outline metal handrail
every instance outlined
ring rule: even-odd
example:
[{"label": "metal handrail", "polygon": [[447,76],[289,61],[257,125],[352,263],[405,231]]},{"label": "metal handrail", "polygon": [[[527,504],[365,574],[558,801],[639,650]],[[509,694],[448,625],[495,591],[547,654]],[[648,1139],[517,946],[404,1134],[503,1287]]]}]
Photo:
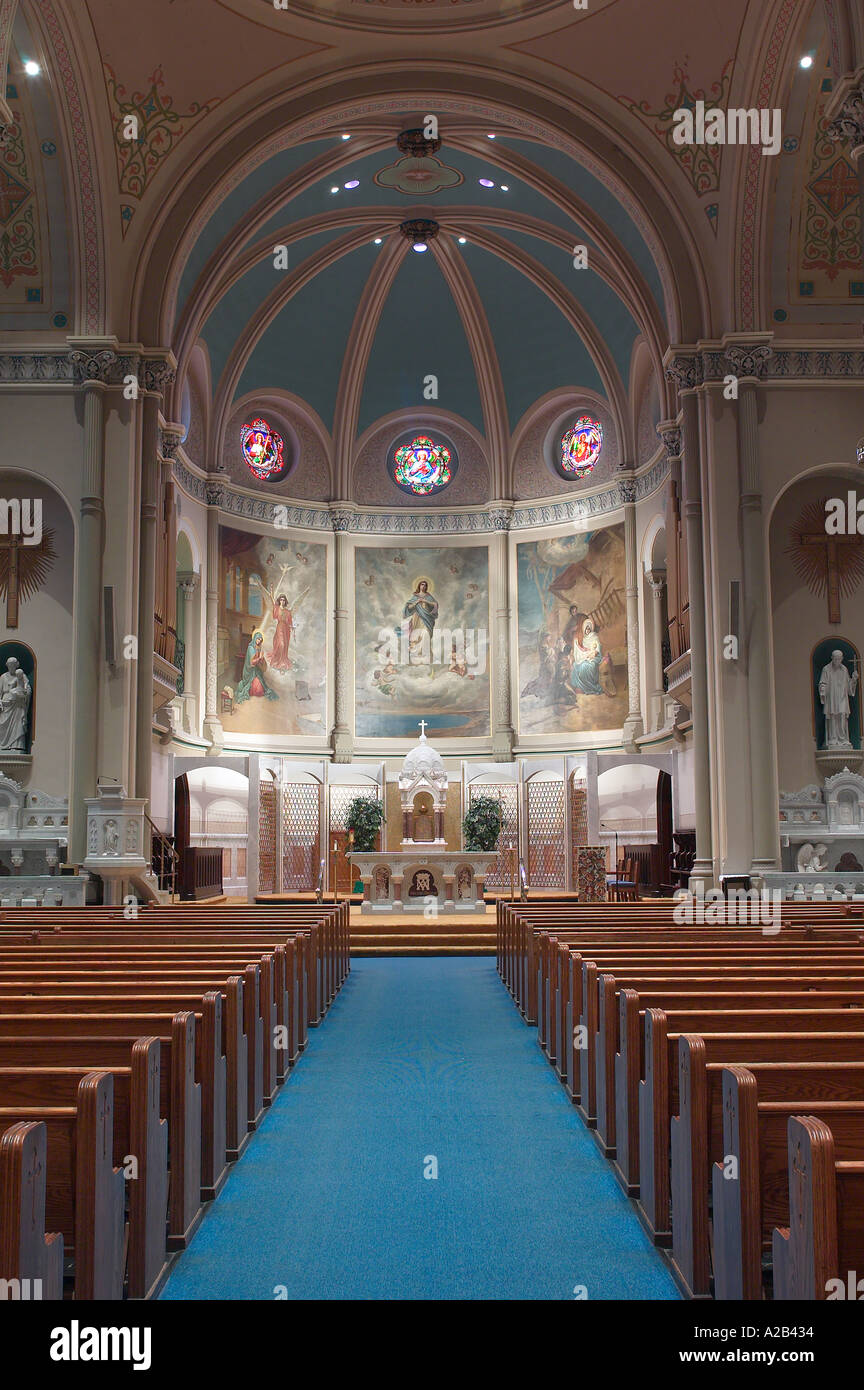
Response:
[{"label": "metal handrail", "polygon": [[[151,868],[158,878],[161,888],[163,879],[167,880],[169,894],[172,902],[176,899],[178,870],[180,865],[180,857],[170,836],[160,829],[145,810],[144,815],[152,831],[151,846]],[[169,872],[165,873],[163,867],[157,870],[154,861],[154,855],[153,846],[158,842],[160,849],[160,853],[164,856],[166,848],[172,865]]]}]

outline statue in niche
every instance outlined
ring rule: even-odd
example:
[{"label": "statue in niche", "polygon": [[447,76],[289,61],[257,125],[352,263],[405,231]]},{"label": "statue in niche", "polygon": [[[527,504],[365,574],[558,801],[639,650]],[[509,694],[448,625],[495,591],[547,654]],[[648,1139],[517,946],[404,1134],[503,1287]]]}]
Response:
[{"label": "statue in niche", "polygon": [[841,857],[836,867],[836,872],[841,872],[845,873],[862,871],[862,866],[854,854],[850,852],[846,852]]},{"label": "statue in niche", "polygon": [[0,752],[27,752],[27,727],[32,691],[30,683],[17,658],[11,655],[7,660],[5,673],[0,678]]},{"label": "statue in niche", "polygon": [[808,841],[799,848],[796,859],[796,868],[798,872],[805,873],[826,872],[827,863],[828,847],[823,843],[814,845]]},{"label": "statue in niche", "polygon": [[389,899],[390,879],[389,870],[385,867],[378,867],[375,872],[374,880],[375,884],[375,896],[377,900],[381,901]]},{"label": "statue in niche", "polygon": [[825,717],[825,749],[852,749],[849,732],[850,698],[856,694],[859,674],[857,669],[850,674],[844,662],[844,653],[836,648],[831,654],[831,661],[823,667],[819,680],[818,689]]},{"label": "statue in niche", "polygon": [[119,833],[117,823],[114,819],[110,819],[105,822],[103,837],[103,851],[105,855],[117,855],[119,846]]}]

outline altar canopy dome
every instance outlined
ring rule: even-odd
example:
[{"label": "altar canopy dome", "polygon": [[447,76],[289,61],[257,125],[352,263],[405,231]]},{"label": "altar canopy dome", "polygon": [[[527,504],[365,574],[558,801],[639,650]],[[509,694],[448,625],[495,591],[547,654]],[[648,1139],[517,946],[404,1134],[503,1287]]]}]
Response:
[{"label": "altar canopy dome", "polygon": [[421,730],[420,741],[410,750],[405,759],[398,779],[400,792],[407,793],[426,787],[437,794],[445,794],[448,783],[448,777],[442,757],[428,742],[425,735],[425,730]]}]

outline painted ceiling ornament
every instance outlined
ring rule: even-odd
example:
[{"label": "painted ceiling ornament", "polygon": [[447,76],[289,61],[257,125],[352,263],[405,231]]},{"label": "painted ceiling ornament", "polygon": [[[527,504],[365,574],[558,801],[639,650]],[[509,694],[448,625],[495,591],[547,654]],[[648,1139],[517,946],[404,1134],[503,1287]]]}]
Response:
[{"label": "painted ceiling ornament", "polygon": [[262,418],[258,417],[241,427],[241,443],[245,462],[251,473],[261,481],[267,481],[280,475],[285,472],[284,443],[282,437]]},{"label": "painted ceiling ornament", "polygon": [[436,443],[431,437],[420,434],[411,441],[397,448],[393,455],[393,477],[397,484],[405,490],[418,495],[424,495],[441,490],[448,485],[452,478],[450,450],[442,443]]},{"label": "painted ceiling ornament", "polygon": [[582,415],[564,434],[561,441],[561,469],[568,477],[583,478],[593,471],[599,457],[603,443],[603,431],[599,421],[588,415]]}]

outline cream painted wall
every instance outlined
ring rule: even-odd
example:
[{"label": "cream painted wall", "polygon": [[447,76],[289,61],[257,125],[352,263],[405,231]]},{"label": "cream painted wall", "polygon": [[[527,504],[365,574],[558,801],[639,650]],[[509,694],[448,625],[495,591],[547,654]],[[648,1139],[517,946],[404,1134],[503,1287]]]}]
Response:
[{"label": "cream painted wall", "polygon": [[858,480],[858,495],[864,497],[863,478],[828,472],[803,480],[782,496],[771,523],[771,563],[776,714],[778,734],[779,787],[790,792],[824,779],[816,766],[811,689],[811,652],[818,642],[833,635],[845,637],[864,653],[864,580],[851,596],[841,596],[841,624],[829,624],[826,597],[813,595],[796,574],[789,556],[783,553],[789,544],[789,529],[805,505],[828,496],[844,497]]},{"label": "cream painted wall", "polygon": [[31,705],[31,726],[35,734],[31,749],[33,759],[27,785],[30,791],[40,790],[52,796],[69,796],[71,713],[69,693],[72,661],[72,604],[74,573],[74,521],[64,501],[54,489],[21,473],[0,472],[0,499],[19,498],[42,501],[42,531],[52,529],[56,558],[43,586],[35,595],[20,602],[17,629],[6,628],[7,601],[0,599],[0,641],[22,642],[32,650],[36,660],[35,705]]}]

